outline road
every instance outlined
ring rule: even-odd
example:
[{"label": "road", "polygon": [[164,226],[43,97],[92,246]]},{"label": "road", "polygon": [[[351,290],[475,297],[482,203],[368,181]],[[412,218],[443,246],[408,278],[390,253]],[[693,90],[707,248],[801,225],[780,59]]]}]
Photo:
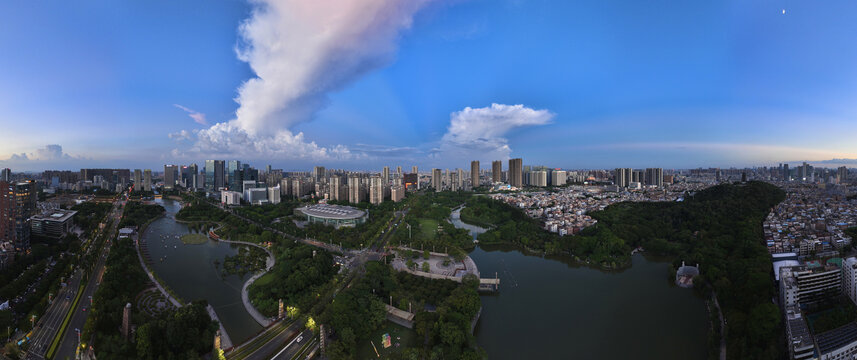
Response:
[{"label": "road", "polygon": [[[95,282],[100,280],[106,255],[109,250],[110,242],[118,224],[121,211],[118,200],[107,217],[113,221],[112,227],[109,231],[107,241],[94,269],[95,277],[90,277],[76,309],[70,309],[71,304],[76,296],[79,288],[83,273],[83,269],[77,269],[68,282],[68,286],[61,290],[43,317],[34,333],[31,350],[27,355],[26,359],[44,359],[47,352],[69,310],[75,311],[65,333],[55,359],[65,359],[65,354],[70,354],[68,358],[73,358],[75,349],[77,345],[77,335],[74,329],[82,329],[88,313],[81,311],[82,307],[89,307],[89,296],[93,295],[96,287]],[[61,352],[66,346],[71,347],[65,352]],[[90,241],[95,241],[95,233]]]},{"label": "road", "polygon": [[293,339],[284,347],[271,358],[271,360],[290,360],[301,350],[304,345],[313,340],[313,333],[310,329],[306,329],[298,336]]},{"label": "road", "polygon": [[[275,336],[269,341],[245,357],[246,360],[264,360],[271,359],[271,357],[279,352],[290,344],[290,342],[297,338],[299,333],[305,333],[304,324],[296,322],[289,325],[286,329]],[[308,340],[311,336],[303,336]]]}]

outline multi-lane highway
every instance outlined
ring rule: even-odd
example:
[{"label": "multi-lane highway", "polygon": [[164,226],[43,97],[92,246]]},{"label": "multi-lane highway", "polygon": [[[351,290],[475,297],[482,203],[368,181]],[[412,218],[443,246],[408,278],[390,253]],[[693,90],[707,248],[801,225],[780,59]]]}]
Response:
[{"label": "multi-lane highway", "polygon": [[73,313],[67,329],[60,343],[55,359],[74,359],[77,347],[79,343],[78,333],[75,329],[82,330],[91,311],[83,311],[90,308],[92,299],[101,281],[105,268],[105,264],[109,249],[112,244],[112,240],[116,234],[122,214],[121,201],[116,201],[110,215],[111,228],[106,231],[107,241],[101,254],[93,271],[93,276],[90,276],[80,301],[75,309],[72,309]]},{"label": "multi-lane highway", "polygon": [[[62,323],[69,311],[74,312],[64,334],[58,351],[54,357],[56,359],[70,359],[74,358],[78,340],[78,335],[75,329],[82,329],[88,314],[83,308],[89,308],[91,299],[104,272],[104,264],[110,245],[110,240],[115,234],[121,214],[121,203],[117,201],[108,215],[108,219],[112,220],[112,227],[103,231],[107,238],[102,253],[98,255],[97,264],[93,272],[94,276],[90,276],[79,301],[75,309],[70,309],[72,303],[76,296],[80,286],[84,269],[77,268],[67,283],[69,285],[59,291],[55,299],[35,328],[31,344],[26,359],[43,360],[47,354],[50,345],[59,331]],[[95,241],[95,234],[90,241]]]}]

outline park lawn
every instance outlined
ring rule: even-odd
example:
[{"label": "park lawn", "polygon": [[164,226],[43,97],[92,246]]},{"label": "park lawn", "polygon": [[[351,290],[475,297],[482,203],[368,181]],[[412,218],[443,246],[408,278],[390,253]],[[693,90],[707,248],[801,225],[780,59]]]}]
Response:
[{"label": "park lawn", "polygon": [[272,273],[267,273],[256,280],[253,284],[254,285],[259,286],[263,286],[268,284],[275,280],[275,275]]},{"label": "park lawn", "polygon": [[437,232],[438,222],[432,219],[421,218],[417,221],[419,221],[421,228],[421,235],[424,240],[433,240],[437,236]]},{"label": "park lawn", "polygon": [[[382,359],[387,358],[390,354],[402,352],[405,348],[416,346],[416,341],[417,335],[415,331],[386,320],[384,326],[380,329],[372,333],[369,339],[372,341],[380,354]],[[358,349],[357,358],[363,360],[378,359],[370,341],[366,341],[359,344]],[[386,349],[383,348],[382,341],[382,334],[389,333],[391,337],[392,346]],[[399,346],[395,346],[398,342]]]},{"label": "park lawn", "polygon": [[208,241],[208,237],[206,235],[199,233],[189,233],[181,236],[181,240],[183,244],[192,245],[204,244]]}]

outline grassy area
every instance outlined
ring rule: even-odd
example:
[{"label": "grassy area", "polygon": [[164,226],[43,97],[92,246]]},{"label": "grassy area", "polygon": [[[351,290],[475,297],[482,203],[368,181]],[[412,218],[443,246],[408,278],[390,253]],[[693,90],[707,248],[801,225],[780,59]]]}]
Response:
[{"label": "grassy area", "polygon": [[254,285],[261,286],[267,285],[268,284],[275,280],[275,275],[271,273],[268,273],[257,279],[254,283]]},{"label": "grassy area", "polygon": [[[395,353],[399,353],[409,346],[413,346],[416,341],[417,335],[415,331],[388,321],[386,321],[384,326],[380,329],[373,332],[369,338],[374,344],[382,358],[386,358]],[[365,360],[378,358],[372,345],[369,341],[360,344],[357,353],[357,358]],[[382,335],[387,333],[390,335],[392,346],[385,349],[382,344]]]},{"label": "grassy area", "polygon": [[46,359],[52,359],[58,349],[61,340],[67,328],[71,318],[76,308],[83,293],[84,288],[85,284],[81,283],[79,287],[78,292],[76,296],[73,300],[72,304],[62,322],[61,325],[46,354]]},{"label": "grassy area", "polygon": [[418,220],[421,228],[421,232],[423,239],[428,240],[434,239],[437,235],[438,221],[431,219],[422,218]]},{"label": "grassy area", "polygon": [[188,245],[195,245],[207,243],[208,239],[206,235],[198,233],[189,233],[191,234],[186,234],[181,237],[182,243]]}]

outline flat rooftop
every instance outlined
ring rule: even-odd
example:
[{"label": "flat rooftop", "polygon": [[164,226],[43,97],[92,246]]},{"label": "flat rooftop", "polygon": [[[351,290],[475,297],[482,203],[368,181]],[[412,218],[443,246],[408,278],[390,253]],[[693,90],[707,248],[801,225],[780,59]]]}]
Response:
[{"label": "flat rooftop", "polygon": [[857,322],[851,322],[843,326],[818,335],[816,337],[816,342],[821,354],[825,354],[857,340]]},{"label": "flat rooftop", "polygon": [[360,209],[347,206],[324,204],[315,204],[296,209],[309,216],[332,219],[356,219],[365,216],[366,212]]},{"label": "flat rooftop", "polygon": [[56,209],[40,214],[35,215],[30,219],[42,221],[44,220],[53,221],[64,222],[74,216],[78,212],[71,210]]}]

